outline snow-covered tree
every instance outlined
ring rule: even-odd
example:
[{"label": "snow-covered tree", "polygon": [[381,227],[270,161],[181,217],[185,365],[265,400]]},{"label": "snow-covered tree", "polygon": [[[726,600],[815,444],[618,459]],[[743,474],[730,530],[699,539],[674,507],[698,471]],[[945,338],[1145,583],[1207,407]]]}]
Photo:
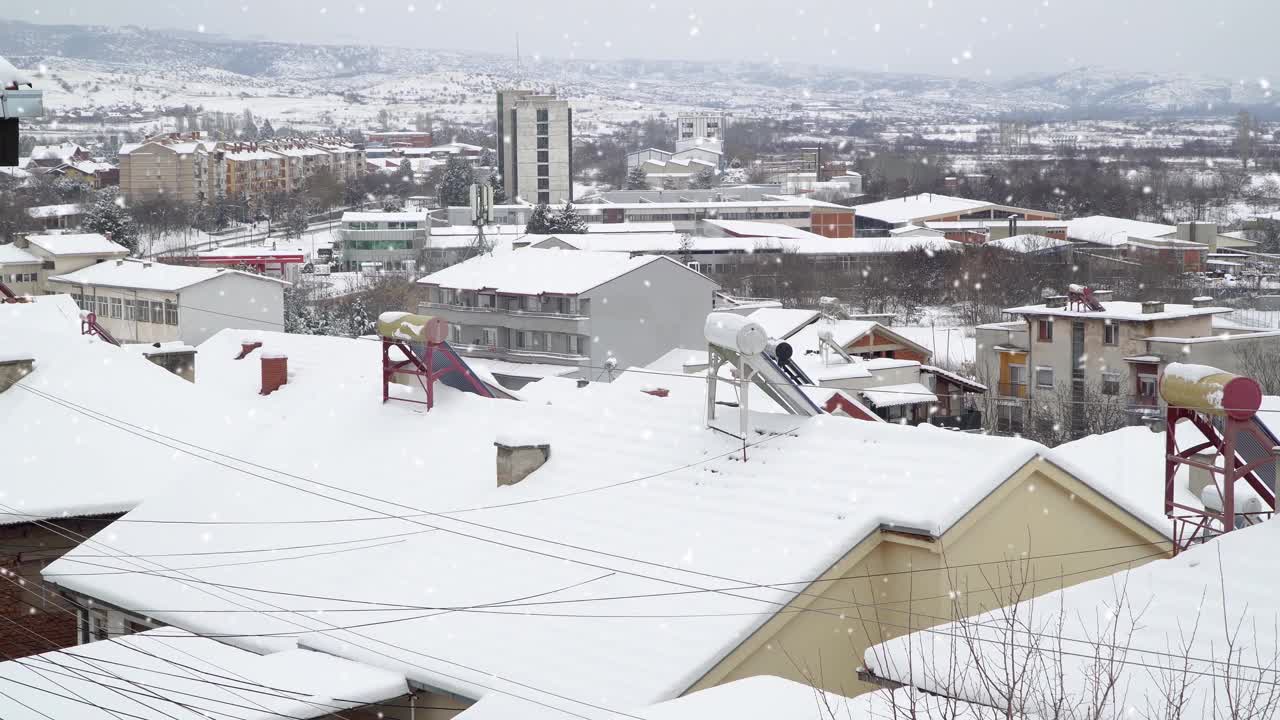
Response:
[{"label": "snow-covered tree", "polygon": [[308,218],[305,210],[299,203],[290,210],[286,220],[286,233],[287,237],[296,238],[300,237],[306,230],[308,226]]},{"label": "snow-covered tree", "polygon": [[486,147],[482,150],[477,163],[482,167],[494,167],[495,161],[493,151]]},{"label": "snow-covered tree", "polygon": [[93,204],[82,221],[82,227],[88,232],[109,235],[112,240],[128,248],[131,254],[138,254],[138,233],[132,219],[123,206],[123,199],[116,187],[109,187],[96,193]]},{"label": "snow-covered tree", "polygon": [[469,164],[464,158],[452,156],[448,160],[439,191],[439,201],[442,206],[467,206],[470,202],[470,186],[475,182],[473,172]]},{"label": "snow-covered tree", "polygon": [[629,190],[646,189],[648,186],[645,170],[639,164],[628,170],[625,184],[625,188]]},{"label": "snow-covered tree", "polygon": [[493,191],[493,203],[497,205],[506,203],[508,199],[504,188],[500,178],[496,172],[493,172],[489,175],[488,182]]},{"label": "snow-covered tree", "polygon": [[271,139],[275,137],[275,131],[269,119],[264,119],[259,131],[259,136],[263,139]]},{"label": "snow-covered tree", "polygon": [[676,189],[676,185],[673,179],[669,177],[664,177],[661,182],[661,187],[665,190],[669,190]]},{"label": "snow-covered tree", "polygon": [[694,189],[710,189],[715,186],[717,178],[713,168],[707,167],[696,173],[690,182],[690,187]]},{"label": "snow-covered tree", "polygon": [[566,202],[564,206],[558,214],[553,219],[554,233],[571,234],[584,234],[588,232],[587,223],[576,211],[573,206],[572,202]]},{"label": "snow-covered tree", "polygon": [[546,204],[539,204],[535,206],[526,226],[526,232],[532,234],[551,234],[555,232],[555,222],[556,218],[552,216],[549,206]]}]

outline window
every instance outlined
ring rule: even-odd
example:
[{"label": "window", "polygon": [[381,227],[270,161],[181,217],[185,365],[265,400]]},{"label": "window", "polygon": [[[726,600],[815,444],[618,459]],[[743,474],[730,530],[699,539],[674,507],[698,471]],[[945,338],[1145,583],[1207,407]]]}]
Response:
[{"label": "window", "polygon": [[123,306],[121,298],[110,298],[110,318],[117,319],[121,319],[123,316]]},{"label": "window", "polygon": [[461,326],[456,324],[449,324],[449,343],[462,344],[462,333]]},{"label": "window", "polygon": [[536,149],[549,149],[549,138],[545,136],[541,136],[537,138],[536,145]]},{"label": "window", "polygon": [[1157,392],[1157,376],[1149,374],[1140,374],[1137,379],[1137,393],[1140,398],[1147,399],[1155,399]]},{"label": "window", "polygon": [[536,134],[540,136],[545,136],[549,134],[549,124],[544,122],[538,122],[536,128]]},{"label": "window", "polygon": [[537,178],[537,189],[542,190],[549,190],[549,178],[543,177]]},{"label": "window", "polygon": [[524,331],[513,330],[511,336],[511,347],[515,349],[524,348],[526,343],[526,335]]},{"label": "window", "polygon": [[123,311],[123,319],[127,321],[133,321],[136,319],[134,301],[131,299],[126,299],[122,302],[124,306]]},{"label": "window", "polygon": [[549,110],[544,108],[545,109],[536,109],[536,121],[540,123],[548,122],[549,118]]},{"label": "window", "polygon": [[568,351],[570,354],[581,355],[582,341],[581,336],[575,335],[568,335]]},{"label": "window", "polygon": [[108,615],[105,610],[93,609],[89,615],[89,634],[95,640],[105,640],[109,638],[108,619]]},{"label": "window", "polygon": [[1054,377],[1053,368],[1049,367],[1037,367],[1035,371],[1035,379],[1037,387],[1046,388],[1050,388],[1054,387]]},{"label": "window", "polygon": [[160,301],[151,301],[151,322],[157,324],[164,324],[164,303]]},{"label": "window", "polygon": [[166,300],[164,303],[164,318],[165,324],[175,326],[178,324],[178,307],[176,303],[172,301]]},{"label": "window", "polygon": [[1041,342],[1052,342],[1053,338],[1053,321],[1050,319],[1041,319],[1037,321],[1038,327],[1038,340]]},{"label": "window", "polygon": [[537,153],[537,159],[536,157],[538,163],[549,163],[549,150],[538,150]]},{"label": "window", "polygon": [[98,296],[96,304],[97,308],[96,313],[98,317],[105,318],[109,317],[109,299],[105,296]]},{"label": "window", "polygon": [[536,201],[540,204],[550,204],[550,192],[538,192],[537,194],[538,200]]},{"label": "window", "polygon": [[1118,333],[1119,325],[1109,321],[1105,321],[1104,326],[1104,344],[1109,345],[1118,345]]},{"label": "window", "polygon": [[549,165],[537,165],[537,177],[549,177]]},{"label": "window", "polygon": [[1120,373],[1116,372],[1102,372],[1102,394],[1112,396],[1120,394],[1120,381],[1121,383]]},{"label": "window", "polygon": [[496,328],[482,328],[482,344],[491,347],[496,347],[498,343],[498,334]]}]

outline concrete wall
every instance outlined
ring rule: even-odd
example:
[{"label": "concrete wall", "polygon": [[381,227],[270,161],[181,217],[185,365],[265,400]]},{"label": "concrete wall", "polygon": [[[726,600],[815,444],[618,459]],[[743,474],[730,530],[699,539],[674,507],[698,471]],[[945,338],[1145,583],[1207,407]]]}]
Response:
[{"label": "concrete wall", "polygon": [[[512,134],[515,150],[516,191],[521,198],[532,203],[540,202],[539,192],[547,193],[547,203],[556,204],[572,199],[571,158],[571,112],[567,101],[536,99],[518,101],[515,106],[515,127],[505,127],[504,132]],[[548,163],[538,163],[537,110],[546,110],[548,115],[548,147],[543,148],[547,154]],[[540,190],[538,186],[538,166],[544,164],[548,167],[548,188]]]},{"label": "concrete wall", "polygon": [[227,328],[283,331],[283,285],[278,282],[238,273],[226,273],[216,278],[187,288],[181,292],[179,304],[179,335],[178,339],[189,345],[197,345],[220,330]]},{"label": "concrete wall", "polygon": [[675,261],[665,259],[649,263],[582,295],[590,300],[592,333],[590,343],[591,366],[602,367],[609,356],[617,359],[619,369],[647,364],[675,347],[693,348],[706,346],[703,330],[706,315],[712,311],[714,291],[719,288],[714,282],[685,268]]},{"label": "concrete wall", "polygon": [[[175,303],[180,300],[177,293],[94,286],[78,286],[53,283],[50,289],[56,292],[81,293],[78,302],[83,310],[94,312],[99,323],[121,343],[140,343],[171,342],[179,339],[179,326],[165,322],[157,323],[151,321],[154,317],[152,303]],[[143,302],[147,311],[144,318],[135,309],[133,319],[129,319],[125,301],[131,302],[136,309]]]},{"label": "concrete wall", "polygon": [[[930,627],[1012,601],[1019,592],[1024,599],[1112,573],[1127,561],[1139,564],[1163,555],[1162,536],[1121,511],[1080,482],[1039,459],[1007,481],[936,542],[920,536],[881,531],[854,548],[797,597],[685,693],[756,675],[777,675],[848,696],[875,689],[855,676],[867,647],[910,630]],[[1099,552],[1078,552],[1100,548],[1118,548]],[[1019,589],[1024,579],[1037,579]]]}]

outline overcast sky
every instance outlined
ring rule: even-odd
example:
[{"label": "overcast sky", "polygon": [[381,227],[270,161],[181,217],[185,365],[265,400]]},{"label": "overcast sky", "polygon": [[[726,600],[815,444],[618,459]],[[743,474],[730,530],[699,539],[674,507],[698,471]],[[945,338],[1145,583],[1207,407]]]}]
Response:
[{"label": "overcast sky", "polygon": [[1005,77],[1030,72],[1057,71],[1086,64],[1138,70],[1197,72],[1255,82],[1280,68],[1275,32],[1280,25],[1280,3],[1276,0],[851,0],[555,0],[67,0],[56,2],[0,0],[0,15],[42,23],[134,24],[296,42],[350,43],[513,52],[517,31],[525,57],[638,58],[715,60],[733,58],[831,63],[865,69]]}]

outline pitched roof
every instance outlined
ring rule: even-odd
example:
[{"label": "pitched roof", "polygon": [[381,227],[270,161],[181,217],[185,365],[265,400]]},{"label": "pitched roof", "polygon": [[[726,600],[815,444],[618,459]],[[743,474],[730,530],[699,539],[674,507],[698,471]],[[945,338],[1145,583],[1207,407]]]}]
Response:
[{"label": "pitched roof", "polygon": [[[229,397],[249,398],[255,413],[239,412],[233,425],[261,426],[260,438],[234,445],[237,458],[294,471],[303,478],[398,503],[359,502],[363,509],[246,475],[208,482],[187,471],[182,491],[149,501],[129,518],[240,521],[234,532],[195,533],[191,526],[133,522],[113,527],[117,552],[231,552],[252,548],[339,542],[343,572],[334,573],[334,555],[279,552],[267,563],[213,563],[198,571],[200,579],[276,591],[361,599],[385,602],[444,607],[544,595],[562,608],[531,606],[514,613],[390,611],[379,619],[398,621],[340,633],[320,619],[194,611],[225,608],[223,598],[189,591],[173,579],[138,573],[83,573],[88,550],[72,552],[46,570],[46,578],[121,607],[163,608],[156,619],[202,633],[287,635],[226,638],[267,650],[298,645],[405,673],[417,682],[472,698],[504,688],[566,707],[566,702],[516,683],[613,707],[636,707],[679,695],[795,594],[800,586],[766,587],[727,595],[710,591],[667,595],[677,590],[814,578],[886,521],[942,533],[1042,449],[1027,441],[827,417],[807,419],[764,413],[752,415],[752,426],[775,436],[752,451],[759,464],[730,459],[739,441],[703,427],[700,390],[657,398],[627,387],[546,379],[551,390],[526,403],[489,400],[438,387],[435,409],[425,415],[401,404],[383,404],[378,388],[380,346],[376,342],[327,338],[321,351],[305,336],[262,332],[264,347],[290,356],[290,383],[266,398],[256,395],[255,367],[232,360],[241,338],[223,332],[201,346],[201,380]],[[536,437],[553,447],[550,461],[516,486],[496,488],[492,459],[494,441]],[[329,454],[317,464],[315,441],[332,433],[340,422],[345,444],[379,451]],[[309,612],[315,601],[273,594],[271,603]],[[913,493],[882,481],[911,465]],[[678,615],[661,623],[620,621],[611,614]],[[383,518],[415,513],[407,508],[430,508],[435,514],[410,520]],[[597,604],[598,597],[659,595]],[[662,378],[705,388],[704,378]],[[763,540],[757,530],[767,515],[771,533]],[[222,446],[217,432],[199,441]]]},{"label": "pitched roof", "polygon": [[265,282],[290,284],[275,278],[223,268],[195,267],[128,259],[115,262],[101,262],[63,275],[50,277],[48,281],[78,285],[142,289],[169,292],[173,292],[223,276],[237,274]]},{"label": "pitched roof", "polygon": [[207,720],[275,720],[282,717],[303,719],[334,716],[337,711],[396,697],[408,691],[403,676],[318,653],[296,649],[263,656],[174,628],[161,628],[0,663],[0,679],[6,680],[0,699],[0,715],[9,720],[48,720],[52,717],[82,720],[173,720],[198,717]]},{"label": "pitched roof", "polygon": [[997,240],[989,241],[984,245],[1024,254],[1052,251],[1071,245],[1068,241],[1060,240],[1041,235],[1023,234]]},{"label": "pitched roof", "polygon": [[1073,240],[1082,241],[1113,247],[1126,245],[1130,237],[1156,238],[1175,233],[1178,229],[1173,226],[1114,217],[1098,215],[1068,220],[1068,237]]},{"label": "pitched roof", "polygon": [[11,243],[0,245],[0,265],[33,264],[42,264],[42,259]]},{"label": "pitched roof", "polygon": [[860,217],[865,217],[892,224],[909,223],[927,219],[935,216],[968,213],[995,206],[991,202],[934,194],[919,194],[853,206],[854,212]]},{"label": "pitched roof", "polygon": [[418,280],[422,284],[438,285],[446,288],[476,290],[488,288],[511,294],[536,295],[543,293],[579,294],[654,262],[669,261],[662,256],[631,257],[624,253],[530,248],[524,248],[500,255],[482,255],[433,273]]},{"label": "pitched roof", "polygon": [[53,255],[103,255],[123,257],[128,254],[128,249],[119,244],[107,239],[104,235],[93,233],[83,233],[79,234],[64,234],[30,235],[27,239],[29,243]]},{"label": "pitched roof", "polygon": [[36,206],[27,209],[27,214],[33,218],[45,218],[77,215],[83,213],[83,206],[77,203]]}]

